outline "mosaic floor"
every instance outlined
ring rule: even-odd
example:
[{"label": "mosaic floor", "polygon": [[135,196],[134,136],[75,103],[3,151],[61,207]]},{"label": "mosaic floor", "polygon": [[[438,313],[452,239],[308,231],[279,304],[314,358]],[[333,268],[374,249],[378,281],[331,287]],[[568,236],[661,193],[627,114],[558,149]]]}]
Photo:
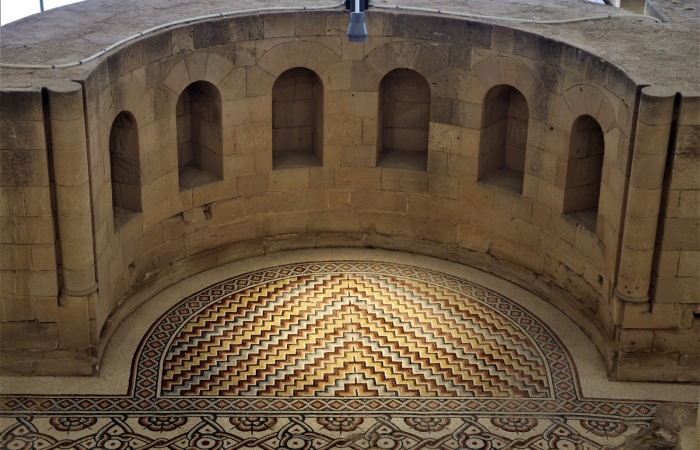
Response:
[{"label": "mosaic floor", "polygon": [[648,424],[659,401],[588,397],[583,394],[576,364],[560,337],[538,316],[506,296],[461,277],[409,264],[348,259],[281,264],[243,273],[211,285],[176,302],[148,326],[133,356],[126,394],[3,395],[0,399],[0,449],[309,449],[508,449],[512,448],[576,450],[613,448]]}]

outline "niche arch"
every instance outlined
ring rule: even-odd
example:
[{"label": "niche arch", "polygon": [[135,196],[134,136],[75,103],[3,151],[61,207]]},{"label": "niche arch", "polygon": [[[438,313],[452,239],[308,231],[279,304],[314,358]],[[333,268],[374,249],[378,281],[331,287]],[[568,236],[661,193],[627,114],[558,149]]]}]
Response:
[{"label": "niche arch", "polygon": [[398,68],[390,71],[383,77],[379,85],[378,98],[377,167],[422,171],[427,171],[431,101],[431,91],[429,83],[421,74],[414,70],[403,68]]},{"label": "niche arch", "polygon": [[585,227],[594,232],[596,231],[599,200],[602,176],[602,170],[605,145],[603,132],[599,123],[591,115],[581,115],[574,122],[571,129],[569,150],[565,183],[564,202],[563,212],[575,215]]},{"label": "niche arch", "polygon": [[[108,87],[108,95],[100,96],[99,133],[100,148],[104,149],[98,156],[110,162],[103,165],[105,172],[104,182],[101,186],[100,201],[97,208],[97,222],[101,223],[105,220],[112,220],[116,232],[139,212],[145,209],[143,188],[148,182],[144,174],[146,135],[154,120],[154,110],[152,100],[142,83],[121,80]],[[101,206],[106,205],[111,200],[112,208]]]},{"label": "niche arch", "polygon": [[478,175],[478,180],[485,180],[521,194],[523,189],[529,120],[529,112],[528,103],[523,94],[516,88],[507,84],[502,84],[493,87],[487,92],[483,100],[480,136]]},{"label": "niche arch", "polygon": [[222,107],[221,93],[212,83],[205,81],[195,81],[186,87],[178,98],[176,108],[178,171],[179,188],[181,192],[224,178]]},{"label": "niche arch", "polygon": [[110,173],[111,177],[112,199],[113,211],[116,229],[122,222],[122,217],[129,211],[143,211],[141,190],[142,184],[140,157],[139,134],[136,119],[129,111],[121,111],[115,118],[110,128],[109,141]]},{"label": "niche arch", "polygon": [[291,168],[323,166],[324,109],[324,88],[323,83],[317,73],[310,69],[302,67],[295,67],[282,72],[272,85],[272,130],[273,134],[272,145],[273,170],[287,169]]}]

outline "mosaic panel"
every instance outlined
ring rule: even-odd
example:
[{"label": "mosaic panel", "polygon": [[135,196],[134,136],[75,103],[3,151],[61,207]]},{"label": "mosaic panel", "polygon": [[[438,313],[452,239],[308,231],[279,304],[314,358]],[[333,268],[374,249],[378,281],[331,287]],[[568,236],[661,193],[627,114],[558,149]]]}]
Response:
[{"label": "mosaic panel", "polygon": [[286,265],[253,272],[220,282],[184,300],[165,313],[146,333],[135,355],[128,393],[110,396],[17,396],[0,398],[0,448],[233,449],[241,448],[278,449],[413,449],[424,448],[457,449],[546,448],[605,449],[617,445],[651,421],[657,402],[583,398],[574,363],[557,336],[538,318],[511,300],[465,280],[416,267],[372,262],[338,261]]}]

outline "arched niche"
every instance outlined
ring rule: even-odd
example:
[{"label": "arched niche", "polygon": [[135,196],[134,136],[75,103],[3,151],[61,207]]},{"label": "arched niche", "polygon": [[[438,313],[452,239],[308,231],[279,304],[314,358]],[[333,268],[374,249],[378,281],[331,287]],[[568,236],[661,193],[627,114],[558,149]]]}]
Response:
[{"label": "arched niche", "polygon": [[412,69],[399,68],[388,72],[381,80],[379,90],[377,154],[377,167],[427,171],[427,154],[429,135],[431,96],[430,86],[424,77]]},{"label": "arched niche", "polygon": [[137,123],[133,115],[123,110],[116,117],[111,125],[109,139],[109,149],[112,195],[112,200],[115,225],[115,229],[119,228],[131,211],[142,211],[141,182],[141,172],[139,152],[139,140]]},{"label": "arched niche", "polygon": [[185,191],[201,185],[223,179],[223,156],[222,105],[221,96],[218,89],[212,84],[206,81],[196,81],[187,86],[178,99],[176,108],[178,163],[180,192]]},{"label": "arched niche", "polygon": [[594,232],[596,228],[602,173],[602,169],[605,143],[603,131],[599,123],[589,115],[581,115],[574,121],[570,134],[570,141],[566,175],[564,202],[564,213],[574,214],[583,224],[587,228]]},{"label": "arched niche", "polygon": [[323,85],[318,75],[309,69],[299,67],[286,70],[275,81],[272,90],[273,152],[273,170],[301,167],[321,166],[323,161],[323,118],[324,114],[323,103]]},{"label": "arched niche", "polygon": [[529,111],[527,101],[521,92],[513,86],[503,84],[492,87],[486,94],[483,104],[479,155],[478,180],[484,180],[515,192],[522,193],[527,142],[527,135],[529,116]]}]

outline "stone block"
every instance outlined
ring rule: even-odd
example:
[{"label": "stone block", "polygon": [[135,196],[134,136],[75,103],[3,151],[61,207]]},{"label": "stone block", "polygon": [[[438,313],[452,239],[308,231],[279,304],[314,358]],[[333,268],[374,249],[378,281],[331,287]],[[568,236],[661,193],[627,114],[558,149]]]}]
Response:
[{"label": "stone block", "polygon": [[457,126],[477,130],[481,129],[482,111],[482,104],[469,101],[460,101],[462,100],[453,102],[452,124]]},{"label": "stone block", "polygon": [[537,201],[557,211],[561,212],[564,204],[564,197],[565,191],[564,189],[539,179],[537,193]]},{"label": "stone block", "polygon": [[32,255],[31,250],[33,246],[27,245],[3,245],[0,255],[0,270],[7,271],[25,270],[30,270],[32,266]]},{"label": "stone block", "polygon": [[23,188],[19,187],[0,187],[0,217],[6,217],[8,218],[16,216],[25,216],[25,204],[23,196]]},{"label": "stone block", "polygon": [[235,127],[235,132],[234,143],[235,153],[239,153],[254,152],[258,150],[265,150],[272,149],[272,122],[259,122],[241,125]]},{"label": "stone block", "polygon": [[457,226],[452,223],[430,218],[420,218],[415,221],[417,235],[420,239],[424,239],[438,242],[455,243],[457,236]]},{"label": "stone block", "polygon": [[491,242],[491,233],[477,228],[466,225],[458,225],[458,233],[457,242],[460,247],[475,251],[482,253],[488,252]]},{"label": "stone block", "polygon": [[31,245],[31,269],[37,271],[52,271],[56,270],[57,262],[56,250],[54,245]]},{"label": "stone block", "polygon": [[30,297],[4,297],[1,299],[2,315],[3,322],[15,322],[36,321],[37,317],[35,299]]},{"label": "stone block", "polygon": [[377,108],[376,106],[378,101],[377,92],[363,92],[347,91],[339,93],[339,99],[340,115],[348,117],[374,117],[377,113]]},{"label": "stone block", "polygon": [[335,185],[336,189],[380,189],[382,184],[382,171],[377,169],[356,167],[340,167],[335,169]]},{"label": "stone block", "polygon": [[678,277],[684,277],[696,278],[700,277],[700,251],[683,251],[679,253]]},{"label": "stone block", "polygon": [[269,173],[269,189],[272,191],[292,191],[309,189],[310,184],[309,173],[309,168],[300,168],[296,169],[276,170]]},{"label": "stone block", "polygon": [[17,244],[53,244],[56,238],[54,231],[54,221],[52,217],[16,217],[12,222],[14,224],[9,226],[7,231],[12,232],[14,229],[14,234],[12,235],[11,242]]},{"label": "stone block", "polygon": [[245,215],[249,217],[260,217],[265,215],[289,213],[296,212],[294,208],[294,202],[288,193],[275,192],[256,195],[252,195],[245,198]]},{"label": "stone block", "polygon": [[322,12],[303,11],[305,12],[299,12],[294,14],[294,30],[295,36],[325,36],[326,32],[326,15]]},{"label": "stone block", "polygon": [[697,275],[693,278],[659,277],[656,278],[653,298],[655,302],[667,304],[680,303],[697,304],[700,298],[700,284]]},{"label": "stone block", "polygon": [[180,216],[174,216],[165,220],[161,224],[162,236],[163,242],[168,242],[174,239],[178,238],[184,234],[184,222]]},{"label": "stone block", "polygon": [[684,250],[689,251],[700,250],[700,219],[675,219],[667,218],[664,223],[663,236],[663,246],[664,250]]},{"label": "stone block", "polygon": [[446,175],[447,171],[447,167],[448,157],[447,153],[434,151],[429,151],[428,156],[427,168],[429,174],[442,175]]},{"label": "stone block", "polygon": [[693,153],[688,153],[684,154],[676,154],[674,157],[673,168],[671,173],[670,188],[673,189],[690,189],[695,190],[700,189],[700,155]]},{"label": "stone block", "polygon": [[416,227],[414,219],[403,214],[393,214],[381,212],[365,212],[361,214],[361,221],[362,229],[390,236],[415,236],[416,232]]},{"label": "stone block", "polygon": [[618,357],[617,368],[615,379],[619,381],[676,381],[678,372],[678,354],[667,354],[643,352],[635,352],[633,353],[620,353]]},{"label": "stone block", "polygon": [[381,169],[381,186],[382,190],[416,193],[428,193],[428,188],[429,180],[427,172],[410,171],[406,170],[385,169]]},{"label": "stone block", "polygon": [[91,347],[89,323],[77,324],[58,323],[57,325],[58,335],[58,347],[62,349],[72,349],[87,348]]},{"label": "stone block", "polygon": [[160,224],[156,224],[156,225],[144,231],[138,238],[138,250],[140,254],[145,254],[163,244],[163,236],[162,229]]},{"label": "stone block", "polygon": [[359,117],[354,117],[350,118],[342,117],[337,118],[329,117],[325,119],[324,138],[326,144],[335,145],[358,145],[362,143],[362,137],[363,119]]},{"label": "stone block", "polygon": [[196,23],[192,26],[193,32],[194,48],[198,49],[227,44],[229,41],[229,21],[227,20],[216,19],[209,21]]},{"label": "stone block", "polygon": [[664,330],[654,331],[653,352],[667,353],[696,354],[700,353],[700,335],[697,329],[691,330]]},{"label": "stone block", "polygon": [[245,66],[246,74],[246,79],[237,81],[241,82],[242,81],[246,87],[246,95],[249,97],[253,97],[269,95],[272,90],[272,87],[275,81],[275,77],[256,65]]},{"label": "stone block", "polygon": [[308,190],[306,191],[298,191],[295,196],[294,203],[294,211],[308,211],[344,209],[350,204],[349,193],[345,192],[313,190]]},{"label": "stone block", "polygon": [[466,214],[464,204],[457,200],[433,197],[428,195],[415,194],[409,196],[409,204],[408,211],[409,215],[416,217],[428,217],[454,223],[464,223]]},{"label": "stone block", "polygon": [[41,297],[35,298],[36,318],[37,322],[52,322],[54,323],[58,321],[58,301],[56,297]]},{"label": "stone block", "polygon": [[296,214],[286,214],[264,217],[262,219],[262,233],[266,236],[274,236],[286,234],[303,234],[307,232],[308,221],[309,221],[308,213],[298,213]]},{"label": "stone block", "polygon": [[228,198],[232,197],[237,195],[237,179],[221,180],[195,187],[192,192],[193,205],[195,207],[211,203]]},{"label": "stone block", "polygon": [[540,228],[520,219],[515,219],[514,226],[514,239],[519,242],[533,249],[539,249],[542,242],[542,238],[543,232]]},{"label": "stone block", "polygon": [[454,154],[460,154],[460,148],[461,128],[459,127],[433,122],[431,122],[428,149],[431,150]]},{"label": "stone block", "polygon": [[295,32],[295,15],[289,14],[270,14],[264,16],[264,37],[265,39],[294,36]]},{"label": "stone block", "polygon": [[310,189],[330,189],[334,188],[335,184],[335,167],[313,167],[309,169],[310,183]]},{"label": "stone block", "polygon": [[678,372],[676,381],[681,382],[695,382],[697,383],[700,378],[700,355],[694,354],[690,354],[688,355],[680,355],[678,363]]},{"label": "stone block", "polygon": [[144,229],[146,229],[167,218],[172,216],[172,203],[170,198],[167,198],[145,210],[142,216],[142,221]]},{"label": "stone block", "polygon": [[186,26],[184,27],[172,29],[172,35],[171,39],[172,43],[172,54],[175,55],[189,52],[194,50],[194,37],[193,26]]},{"label": "stone block", "polygon": [[350,194],[350,203],[353,209],[360,211],[367,211],[382,212],[398,214],[404,214],[408,212],[408,195],[401,193],[378,191],[355,191]]},{"label": "stone block", "polygon": [[58,335],[56,324],[27,322],[18,322],[16,323],[4,323],[0,330],[0,350],[13,350],[22,349],[43,350],[41,349],[50,350],[56,348]]},{"label": "stone block", "polygon": [[643,329],[665,329],[673,327],[674,304],[654,303],[652,310],[650,312],[648,303],[639,304],[627,303],[625,305],[624,316],[622,325],[624,328]]},{"label": "stone block", "polygon": [[532,200],[516,194],[512,192],[501,189],[495,189],[494,204],[495,209],[506,213],[514,217],[516,217],[528,222],[531,221],[533,204]]},{"label": "stone block", "polygon": [[252,15],[250,16],[243,16],[235,18],[229,22],[229,42],[234,42],[249,41],[263,39],[264,35],[264,18],[260,15]]},{"label": "stone block", "polygon": [[[316,44],[318,45],[312,45],[307,59],[306,66],[317,74],[321,75],[326,73],[340,60],[340,56],[324,45]],[[325,87],[326,89],[330,89],[330,85]]]},{"label": "stone block", "polygon": [[477,177],[479,160],[461,155],[452,154],[448,154],[447,171],[447,175],[462,178],[471,181],[476,181]]},{"label": "stone block", "polygon": [[269,182],[270,176],[266,173],[254,174],[256,175],[239,176],[237,180],[238,195],[242,196],[250,194],[255,194],[267,192],[269,188]]},{"label": "stone block", "polygon": [[622,329],[620,332],[620,351],[622,352],[629,353],[647,351],[651,351],[654,339],[654,332],[651,330],[630,330]]},{"label": "stone block", "polygon": [[[26,150],[18,151],[0,150],[0,185],[5,186],[48,186],[49,181],[48,168],[48,163],[45,150]],[[0,134],[5,132],[0,128]]]},{"label": "stone block", "polygon": [[350,210],[341,210],[337,211],[317,211],[309,213],[308,222],[308,228],[309,232],[327,231],[342,232],[357,232],[361,231],[360,220],[360,216],[357,212]]},{"label": "stone block", "polygon": [[567,268],[578,275],[583,275],[585,266],[585,259],[582,254],[567,242],[555,236],[546,237],[542,242],[542,252],[548,256],[564,265]]},{"label": "stone block", "polygon": [[366,167],[370,168],[375,166],[376,156],[376,145],[371,144],[367,145],[341,145],[340,164],[344,167]]},{"label": "stone block", "polygon": [[429,177],[429,182],[428,193],[435,196],[453,199],[458,199],[460,190],[460,179],[456,177],[452,177],[443,175],[435,175],[431,174]]},{"label": "stone block", "polygon": [[531,270],[537,273],[542,273],[544,262],[544,255],[537,251],[527,246],[496,234],[491,237],[492,241],[488,252],[497,258],[508,261]]},{"label": "stone block", "polygon": [[207,217],[203,208],[196,208],[192,211],[196,211],[199,215],[198,220],[200,222],[211,219],[211,225],[218,225],[238,220],[245,216],[245,203],[243,198],[238,197],[230,199],[215,202],[209,206],[209,216]]}]

